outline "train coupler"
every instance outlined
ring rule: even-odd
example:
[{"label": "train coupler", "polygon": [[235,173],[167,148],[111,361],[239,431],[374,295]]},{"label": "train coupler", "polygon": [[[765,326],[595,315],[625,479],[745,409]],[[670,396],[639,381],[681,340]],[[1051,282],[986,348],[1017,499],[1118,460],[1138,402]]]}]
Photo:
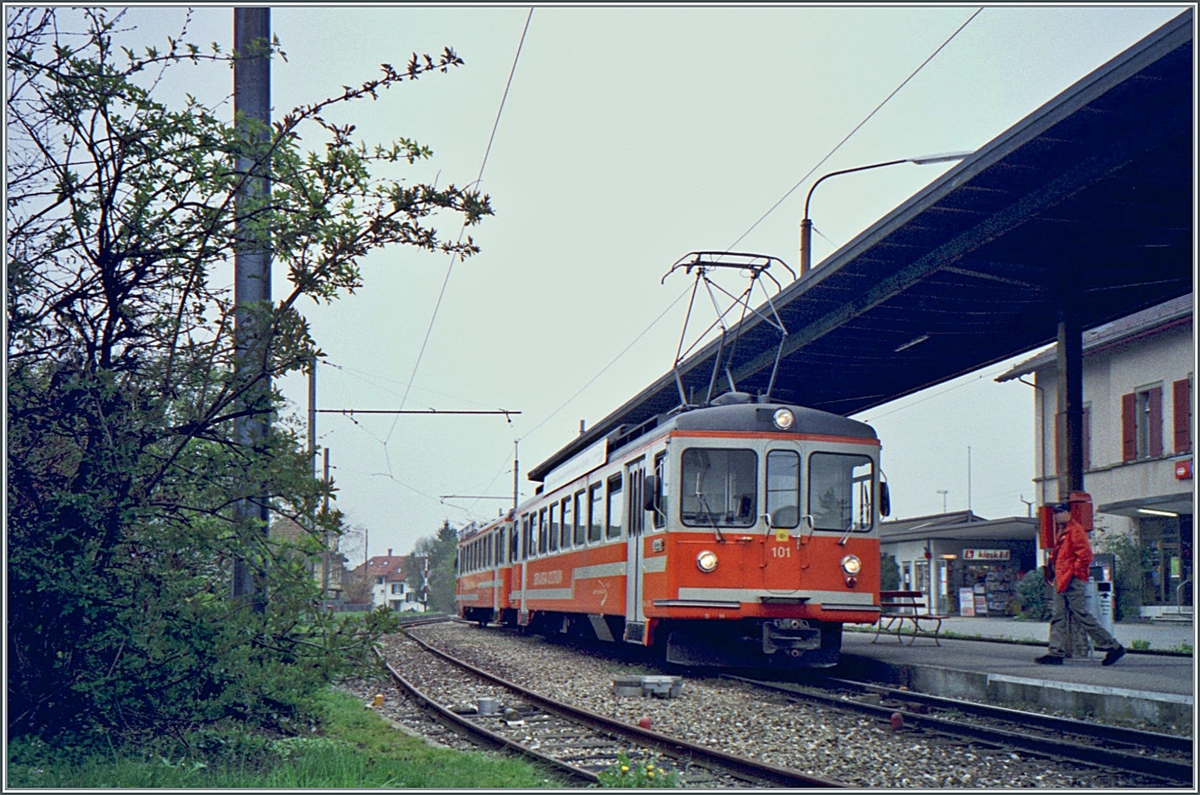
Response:
[{"label": "train coupler", "polygon": [[791,618],[765,620],[762,626],[762,648],[764,654],[771,655],[780,652],[792,657],[798,657],[806,651],[820,649],[822,644],[822,633],[819,627],[811,626],[807,620]]}]

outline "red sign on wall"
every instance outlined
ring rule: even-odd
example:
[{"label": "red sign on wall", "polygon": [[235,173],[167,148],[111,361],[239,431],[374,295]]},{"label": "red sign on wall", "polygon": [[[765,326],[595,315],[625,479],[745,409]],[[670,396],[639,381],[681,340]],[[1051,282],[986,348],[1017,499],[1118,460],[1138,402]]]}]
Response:
[{"label": "red sign on wall", "polygon": [[1175,477],[1179,480],[1193,479],[1193,460],[1189,458],[1176,462],[1175,468]]}]

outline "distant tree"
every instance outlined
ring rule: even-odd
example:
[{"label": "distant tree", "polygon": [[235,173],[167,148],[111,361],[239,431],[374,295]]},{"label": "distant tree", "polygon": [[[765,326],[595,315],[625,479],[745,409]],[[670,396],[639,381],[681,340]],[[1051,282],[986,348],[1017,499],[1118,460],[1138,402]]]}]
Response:
[{"label": "distant tree", "polygon": [[880,586],[881,590],[898,590],[900,582],[899,566],[895,557],[889,553],[883,552],[881,555],[881,563]]},{"label": "distant tree", "polygon": [[[486,195],[374,176],[431,154],[410,139],[373,147],[355,141],[354,125],[334,123],[337,108],[462,62],[454,53],[412,58],[405,70],[383,65],[382,76],[332,98],[292,110],[267,129],[241,130],[192,96],[174,109],[153,98],[163,71],[176,67],[228,69],[230,56],[176,39],[137,52],[117,45],[120,17],[99,8],[6,8],[6,184],[7,520],[7,716],[10,733],[74,729],[179,731],[230,717],[284,727],[301,718],[309,695],[354,658],[365,659],[383,617],[341,625],[314,608],[320,596],[306,565],[326,532],[339,532],[340,515],[317,510],[329,489],[313,477],[301,437],[280,421],[251,447],[233,431],[239,415],[274,416],[283,399],[260,384],[299,370],[321,355],[295,305],[303,298],[324,303],[361,286],[358,262],[369,252],[393,244],[471,255],[474,242],[442,243],[430,221],[435,212],[458,215],[470,225],[491,212]],[[281,298],[254,316],[264,344],[252,366],[234,370],[232,299],[219,274],[243,246],[269,251],[289,274]],[[260,526],[234,513],[239,500],[263,501],[275,515],[292,518],[309,533],[270,541]],[[270,601],[260,612],[229,596],[230,561],[247,560]],[[238,158],[270,173],[270,191],[250,201],[234,200],[249,175]],[[318,136],[315,150],[301,149],[301,132]],[[243,399],[256,389],[266,396],[256,405]]]},{"label": "distant tree", "polygon": [[429,559],[429,595],[428,610],[437,612],[455,613],[455,563],[457,555],[457,545],[458,531],[450,525],[449,520],[445,520],[436,535],[420,538],[414,545],[413,555]]},{"label": "distant tree", "polygon": [[1146,602],[1148,583],[1152,569],[1150,550],[1143,546],[1137,538],[1127,533],[1105,533],[1095,541],[1095,551],[1113,554],[1116,560],[1114,576],[1114,592],[1115,606],[1118,620],[1135,620],[1140,618],[1140,609]]}]

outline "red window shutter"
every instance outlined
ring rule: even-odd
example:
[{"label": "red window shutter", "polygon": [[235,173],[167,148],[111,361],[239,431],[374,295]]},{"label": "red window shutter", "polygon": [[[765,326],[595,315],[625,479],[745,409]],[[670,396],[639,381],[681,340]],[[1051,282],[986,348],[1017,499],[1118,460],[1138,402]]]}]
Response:
[{"label": "red window shutter", "polygon": [[1174,448],[1176,453],[1185,453],[1191,451],[1191,391],[1189,378],[1173,382],[1173,389]]},{"label": "red window shutter", "polygon": [[1163,455],[1163,428],[1162,405],[1162,387],[1156,387],[1148,391],[1148,456],[1155,457]]},{"label": "red window shutter", "polygon": [[1137,456],[1136,441],[1136,397],[1134,393],[1122,395],[1122,461],[1127,462],[1135,460]]}]

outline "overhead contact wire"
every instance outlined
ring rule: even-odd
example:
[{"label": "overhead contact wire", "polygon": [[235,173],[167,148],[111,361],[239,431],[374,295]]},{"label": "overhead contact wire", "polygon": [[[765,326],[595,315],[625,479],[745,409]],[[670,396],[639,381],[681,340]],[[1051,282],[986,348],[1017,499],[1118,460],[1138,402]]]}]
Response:
[{"label": "overhead contact wire", "polygon": [[825,163],[927,65],[960,33],[983,11],[982,7],[977,10],[906,78],[873,110],[857,125],[825,156],[817,163],[791,188],[738,238],[725,251],[731,251],[786,200]]},{"label": "overhead contact wire", "polygon": [[[515,74],[523,46],[530,24],[534,9],[530,7],[502,97],[482,160],[477,178],[474,184],[477,188],[482,182],[483,176],[498,127]],[[400,410],[405,406],[425,351],[451,276],[456,259],[461,259],[461,255],[456,251],[451,257],[444,280],[408,383],[401,401]],[[387,443],[393,434],[399,418],[397,414],[384,442],[385,456],[388,468],[388,476],[392,475],[390,457],[387,453]],[[465,221],[459,233],[458,242],[461,243],[466,227]]]}]

